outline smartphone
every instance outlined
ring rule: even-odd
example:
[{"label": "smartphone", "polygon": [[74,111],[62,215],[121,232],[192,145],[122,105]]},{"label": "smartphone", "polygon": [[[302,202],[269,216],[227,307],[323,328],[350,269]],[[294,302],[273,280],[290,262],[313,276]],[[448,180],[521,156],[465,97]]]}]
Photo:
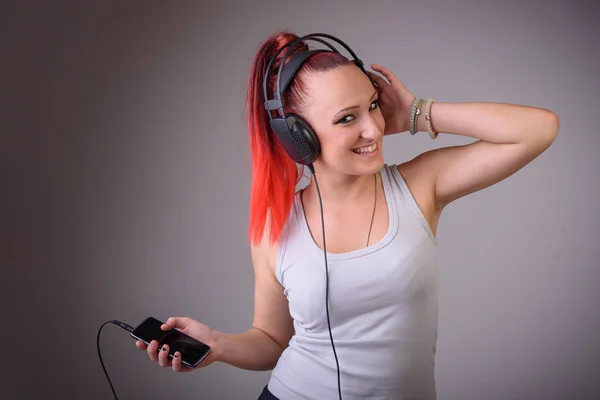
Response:
[{"label": "smartphone", "polygon": [[178,350],[181,354],[181,358],[182,364],[192,368],[196,367],[209,353],[211,349],[209,346],[175,329],[163,331],[160,326],[164,323],[154,317],[148,317],[137,326],[130,334],[134,339],[142,341],[147,345],[153,340],[159,341],[159,352],[164,344],[169,345],[169,352],[168,356],[172,359]]}]

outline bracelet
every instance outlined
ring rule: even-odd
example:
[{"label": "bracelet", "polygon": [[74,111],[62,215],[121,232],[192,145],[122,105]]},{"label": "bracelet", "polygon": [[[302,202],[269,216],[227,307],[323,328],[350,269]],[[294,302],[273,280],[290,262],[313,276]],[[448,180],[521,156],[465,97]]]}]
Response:
[{"label": "bracelet", "polygon": [[424,102],[424,100],[423,98],[419,98],[419,99],[416,110],[414,120],[414,127],[413,125],[414,132],[418,132],[418,120],[421,113],[421,109]]},{"label": "bracelet", "polygon": [[417,105],[421,99],[417,97],[414,98],[411,109],[409,125],[410,132],[411,136],[416,134],[415,125],[415,114],[417,106]]},{"label": "bracelet", "polygon": [[436,100],[431,98],[427,100],[425,107],[425,119],[427,130],[431,139],[435,139],[438,137],[438,133],[433,130],[431,118],[431,107],[432,105],[435,101]]}]

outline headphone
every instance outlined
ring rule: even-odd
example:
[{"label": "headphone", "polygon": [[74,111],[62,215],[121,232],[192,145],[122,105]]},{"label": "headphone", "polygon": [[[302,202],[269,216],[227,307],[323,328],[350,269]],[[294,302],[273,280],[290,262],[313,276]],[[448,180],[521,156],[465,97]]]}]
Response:
[{"label": "headphone", "polygon": [[[311,126],[301,117],[293,113],[285,113],[282,95],[288,87],[297,72],[306,60],[313,54],[323,52],[332,52],[342,55],[334,46],[322,39],[321,37],[335,41],[344,47],[353,56],[353,61],[369,79],[373,85],[377,86],[370,76],[366,73],[363,63],[356,55],[349,46],[339,39],[331,35],[320,33],[313,33],[290,41],[280,48],[272,57],[268,63],[263,82],[264,97],[265,101],[264,105],[269,116],[269,123],[278,140],[290,158],[296,163],[307,166],[313,174],[320,204],[322,228],[323,248],[326,276],[326,310],[329,334],[337,369],[337,382],[339,399],[342,400],[340,373],[339,363],[331,330],[328,301],[329,295],[329,277],[322,201],[319,187],[313,164],[320,154],[321,150],[318,138]],[[269,72],[278,55],[287,47],[287,50],[282,60],[278,70],[275,90],[273,99],[268,99],[267,88]],[[319,49],[299,52],[293,55],[287,65],[285,62],[293,50],[294,46],[305,40],[313,40],[326,45],[330,50]],[[275,118],[271,115],[273,110],[279,110],[280,116]]]},{"label": "headphone", "polygon": [[[323,52],[332,52],[342,55],[334,46],[319,37],[322,37],[337,42],[351,54],[354,64],[359,67],[372,82],[371,78],[365,71],[363,63],[356,55],[349,46],[339,39],[331,35],[322,33],[313,33],[290,41],[280,48],[270,60],[265,73],[263,85],[265,103],[265,107],[269,116],[269,123],[279,142],[292,160],[299,164],[309,166],[314,175],[312,164],[318,157],[321,151],[319,140],[311,126],[299,115],[292,113],[285,113],[282,95],[289,86],[296,73],[307,59],[313,54]],[[278,55],[285,49],[288,49],[279,66],[273,100],[268,98],[267,89],[269,72]],[[319,49],[299,52],[293,55],[287,65],[285,62],[293,50],[294,46],[305,40],[313,40],[326,45],[331,50]],[[271,111],[278,110],[281,117],[273,117]]]}]

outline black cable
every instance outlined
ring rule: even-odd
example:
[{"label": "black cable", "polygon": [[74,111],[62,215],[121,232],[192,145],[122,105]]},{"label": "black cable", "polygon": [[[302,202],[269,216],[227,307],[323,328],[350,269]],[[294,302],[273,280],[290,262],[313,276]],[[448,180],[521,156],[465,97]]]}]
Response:
[{"label": "black cable", "polygon": [[329,334],[336,363],[337,373],[337,378],[339,399],[342,400],[341,385],[340,370],[339,363],[335,347],[331,329],[328,298],[329,298],[329,277],[326,246],[325,234],[324,219],[323,206],[319,187],[314,168],[314,167],[311,163],[308,167],[312,174],[315,180],[315,184],[317,191],[319,199],[321,216],[322,226],[322,234],[324,257],[325,262],[326,278],[326,310]]},{"label": "black cable", "polygon": [[97,336],[97,349],[100,362],[110,386],[115,399],[118,400],[118,398],[103,362],[100,350],[100,334],[103,327],[107,324],[112,323],[128,331],[129,332],[133,331],[134,328],[122,322],[115,320],[110,320],[103,323],[100,327]]}]

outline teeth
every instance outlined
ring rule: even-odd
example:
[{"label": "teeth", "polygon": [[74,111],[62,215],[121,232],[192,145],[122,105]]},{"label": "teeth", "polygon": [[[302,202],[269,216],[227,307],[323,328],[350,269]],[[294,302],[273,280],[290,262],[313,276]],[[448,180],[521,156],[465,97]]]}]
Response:
[{"label": "teeth", "polygon": [[375,151],[377,148],[377,143],[367,147],[363,147],[356,149],[352,150],[353,152],[361,154],[366,154]]}]

